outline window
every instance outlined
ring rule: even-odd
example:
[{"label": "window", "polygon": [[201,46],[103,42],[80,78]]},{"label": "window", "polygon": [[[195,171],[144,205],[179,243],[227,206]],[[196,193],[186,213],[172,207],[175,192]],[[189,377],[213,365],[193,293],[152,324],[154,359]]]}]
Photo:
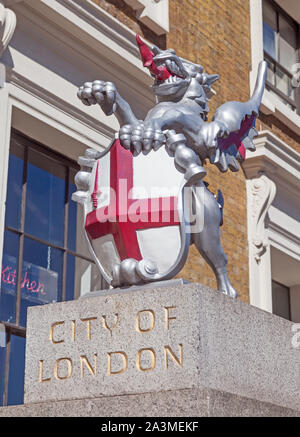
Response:
[{"label": "window", "polygon": [[288,320],[291,320],[290,294],[290,289],[284,285],[281,284],[273,280],[272,283],[272,297],[273,313],[279,316]]},{"label": "window", "polygon": [[100,275],[88,251],[82,228],[83,213],[71,199],[72,194],[76,189],[74,177],[78,169],[76,164],[15,132],[12,132],[8,176],[4,242],[2,263],[0,297],[0,405],[9,405],[23,403],[23,393],[26,326],[27,308],[31,306],[73,299],[88,291],[103,288]]},{"label": "window", "polygon": [[300,112],[300,107],[296,90],[292,85],[292,66],[298,62],[299,34],[299,27],[297,23],[283,11],[280,8],[273,0],[263,0],[263,34],[264,58],[268,64],[267,89],[271,92],[276,94],[278,98],[294,111]]},{"label": "window", "polygon": [[[300,276],[299,272],[300,266],[300,260],[299,256],[300,252],[300,246],[298,246],[298,256],[294,257],[287,253],[286,249],[293,247],[287,240],[285,242],[286,246],[281,248],[281,250],[271,245],[270,249],[271,261],[272,293],[272,312],[277,315],[293,322],[298,323],[300,322]],[[274,238],[272,219],[274,216],[274,208],[282,206],[282,199],[279,198],[283,195],[280,187],[278,187],[277,196],[269,212],[270,213],[269,218],[271,221],[269,224],[269,235]],[[285,201],[288,200],[288,196],[285,192]],[[297,233],[297,226],[294,221],[295,231]],[[295,211],[298,216],[300,214]],[[295,251],[292,255],[296,255]]]}]

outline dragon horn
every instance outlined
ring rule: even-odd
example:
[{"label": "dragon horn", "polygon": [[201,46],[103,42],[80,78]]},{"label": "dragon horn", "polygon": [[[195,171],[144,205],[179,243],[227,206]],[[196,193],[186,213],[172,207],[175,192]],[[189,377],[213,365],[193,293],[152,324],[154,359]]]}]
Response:
[{"label": "dragon horn", "polygon": [[152,74],[156,76],[159,80],[164,80],[168,79],[171,75],[171,74],[167,69],[166,67],[157,67],[153,61],[154,55],[154,54],[148,47],[141,39],[139,35],[137,33],[136,38],[137,42],[140,52],[143,63],[143,66],[148,68]]},{"label": "dragon horn", "polygon": [[210,86],[219,79],[220,76],[217,74],[213,74],[211,75],[207,74],[206,77],[206,83],[209,87]]},{"label": "dragon horn", "polygon": [[152,50],[154,54],[154,55],[158,55],[158,54],[162,53],[162,50],[158,47],[154,45],[152,48]]},{"label": "dragon horn", "polygon": [[136,34],[136,39],[140,52],[144,67],[149,67],[152,65],[153,61],[154,53],[149,49],[147,45],[143,42],[138,34]]}]

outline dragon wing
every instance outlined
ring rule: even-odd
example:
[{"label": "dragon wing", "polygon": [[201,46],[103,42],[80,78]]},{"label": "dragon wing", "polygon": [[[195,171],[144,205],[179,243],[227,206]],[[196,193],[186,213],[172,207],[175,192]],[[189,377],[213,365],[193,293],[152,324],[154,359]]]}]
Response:
[{"label": "dragon wing", "polygon": [[253,95],[249,101],[244,103],[232,101],[224,104],[218,108],[214,116],[213,121],[221,123],[226,126],[229,136],[218,138],[216,149],[212,162],[223,172],[227,172],[228,168],[232,171],[239,171],[239,165],[237,161],[243,162],[246,155],[246,150],[256,151],[253,141],[258,132],[255,128],[256,118],[257,118],[264,91],[267,72],[267,63],[263,60],[259,66],[256,84]]}]

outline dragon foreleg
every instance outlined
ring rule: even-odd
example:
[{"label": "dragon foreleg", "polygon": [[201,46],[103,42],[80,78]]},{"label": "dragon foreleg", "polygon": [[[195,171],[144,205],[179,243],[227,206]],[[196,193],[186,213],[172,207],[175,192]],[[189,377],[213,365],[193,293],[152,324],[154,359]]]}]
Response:
[{"label": "dragon foreleg", "polygon": [[184,174],[184,178],[188,181],[189,185],[192,185],[206,176],[206,172],[202,165],[200,160],[196,153],[192,149],[188,147],[186,137],[182,134],[176,134],[175,130],[164,131],[167,139],[166,146],[166,150],[170,156],[174,157],[174,163],[177,170]]}]

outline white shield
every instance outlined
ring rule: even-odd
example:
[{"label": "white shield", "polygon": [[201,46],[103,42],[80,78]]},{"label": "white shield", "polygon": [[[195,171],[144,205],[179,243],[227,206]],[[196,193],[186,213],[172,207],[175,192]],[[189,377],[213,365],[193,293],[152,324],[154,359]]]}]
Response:
[{"label": "white shield", "polygon": [[156,151],[152,151],[146,155],[133,156],[131,152],[122,147],[119,140],[115,140],[107,150],[95,161],[89,181],[89,190],[84,202],[85,228],[91,251],[105,280],[110,284],[113,277],[113,269],[123,261],[129,259],[150,261],[156,265],[157,271],[154,280],[162,280],[171,278],[181,269],[186,259],[189,245],[189,236],[185,228],[182,200],[182,194],[184,183],[183,174],[176,170],[173,159],[168,155],[164,147]]}]

